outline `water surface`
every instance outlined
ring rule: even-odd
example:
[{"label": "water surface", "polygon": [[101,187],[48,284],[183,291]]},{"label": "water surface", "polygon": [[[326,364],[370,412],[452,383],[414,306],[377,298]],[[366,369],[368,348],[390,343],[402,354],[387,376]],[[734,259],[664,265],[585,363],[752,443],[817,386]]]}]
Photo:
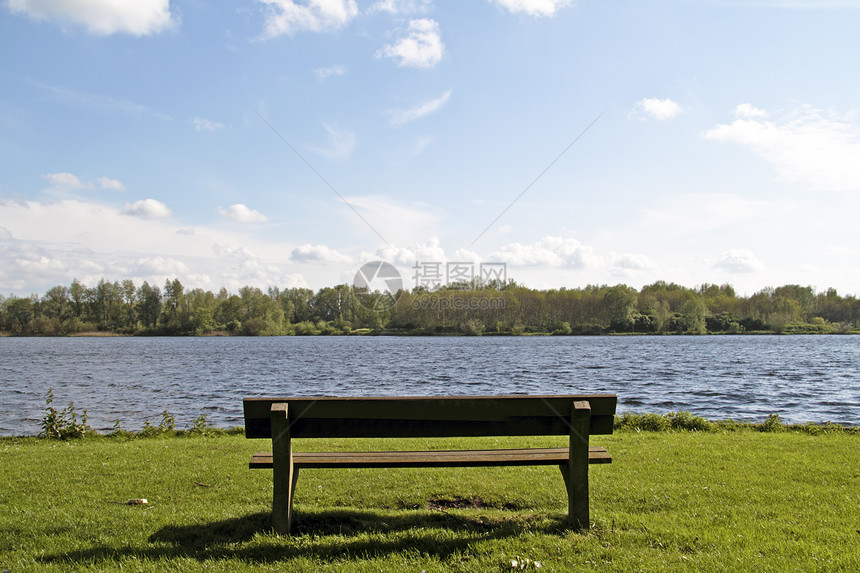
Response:
[{"label": "water surface", "polygon": [[175,415],[178,428],[187,427],[192,419],[205,413],[209,422],[220,427],[243,425],[241,399],[247,396],[351,396],[617,393],[620,412],[666,412],[684,410],[713,419],[763,420],[769,413],[779,413],[785,422],[832,422],[860,425],[860,336],[629,336],[625,337],[285,337],[266,338],[218,337],[186,338],[0,338],[0,435],[38,434],[48,388],[54,387],[55,407],[62,408],[73,400],[77,410],[87,409],[91,426],[107,432],[118,419],[125,429],[140,429],[145,419],[156,425],[164,409]]}]

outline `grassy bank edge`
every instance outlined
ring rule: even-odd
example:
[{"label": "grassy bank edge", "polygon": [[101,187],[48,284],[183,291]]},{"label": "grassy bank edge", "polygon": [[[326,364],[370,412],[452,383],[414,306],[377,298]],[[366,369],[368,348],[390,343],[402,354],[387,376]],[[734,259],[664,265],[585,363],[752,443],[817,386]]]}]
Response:
[{"label": "grassy bank edge", "polygon": [[[718,420],[709,420],[684,411],[665,414],[643,413],[625,413],[615,416],[614,432],[796,432],[814,436],[829,434],[860,435],[860,426],[845,425],[831,422],[822,423],[784,424],[778,414],[771,414],[762,422],[737,421],[732,419]],[[28,440],[132,439],[161,438],[178,438],[200,436],[244,435],[244,427],[219,428],[209,425],[205,416],[196,417],[187,429],[176,429],[171,415],[166,410],[162,414],[162,421],[157,425],[151,425],[147,419],[143,429],[136,431],[121,429],[117,423],[115,430],[107,433],[99,433],[86,424],[86,412],[80,415],[75,411],[73,403],[61,411],[54,410],[50,401],[42,421],[43,432],[36,436],[0,436],[0,444]]]}]

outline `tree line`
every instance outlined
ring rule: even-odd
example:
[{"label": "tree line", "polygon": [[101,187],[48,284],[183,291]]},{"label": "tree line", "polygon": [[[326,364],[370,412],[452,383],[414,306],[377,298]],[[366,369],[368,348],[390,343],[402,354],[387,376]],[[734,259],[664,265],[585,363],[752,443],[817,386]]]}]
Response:
[{"label": "tree line", "polygon": [[103,279],[91,288],[75,279],[69,286],[53,286],[43,295],[0,297],[0,331],[10,334],[54,336],[96,332],[135,335],[296,335],[370,333],[415,334],[530,334],[681,333],[692,334],[762,332],[791,333],[844,333],[860,331],[860,301],[853,295],[840,295],[832,288],[818,293],[810,286],[790,285],[763,289],[750,296],[739,296],[730,285],[706,284],[693,289],[661,280],[637,290],[624,284],[541,290],[531,289],[512,281],[483,284],[453,284],[430,290],[420,287],[391,296],[359,289],[344,284],[320,289],[270,287],[266,291],[246,285],[233,294],[223,287],[216,293],[198,288],[186,289],[178,279],[168,280],[161,286],[127,280],[111,282]]}]

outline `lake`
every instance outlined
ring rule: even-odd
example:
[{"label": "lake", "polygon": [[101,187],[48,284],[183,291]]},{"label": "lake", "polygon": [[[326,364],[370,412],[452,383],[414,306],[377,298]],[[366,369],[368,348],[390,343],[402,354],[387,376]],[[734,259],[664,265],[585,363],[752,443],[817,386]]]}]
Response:
[{"label": "lake", "polygon": [[242,397],[250,396],[498,395],[513,394],[618,393],[618,412],[666,412],[684,410],[712,419],[763,421],[769,413],[778,413],[786,423],[829,422],[860,425],[860,336],[687,336],[518,337],[317,337],[255,338],[231,337],[170,338],[0,338],[0,435],[38,434],[48,388],[52,386],[58,410],[73,400],[77,411],[87,410],[91,427],[109,432],[117,419],[125,429],[139,430],[146,418],[156,426],[164,409],[175,415],[177,428],[186,428],[195,417],[205,414],[209,423],[222,428],[242,424]]}]

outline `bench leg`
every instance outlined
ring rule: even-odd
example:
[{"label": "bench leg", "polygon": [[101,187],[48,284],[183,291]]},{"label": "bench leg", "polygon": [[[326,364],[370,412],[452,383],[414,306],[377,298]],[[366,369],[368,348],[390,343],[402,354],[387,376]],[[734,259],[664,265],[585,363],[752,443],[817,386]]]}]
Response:
[{"label": "bench leg", "polygon": [[571,429],[569,446],[570,450],[569,464],[561,467],[568,495],[568,519],[573,528],[578,531],[587,531],[590,527],[588,474],[589,466],[589,440],[591,409],[588,401],[576,401],[573,406],[571,420]]},{"label": "bench leg", "polygon": [[273,500],[272,521],[275,532],[281,534],[289,534],[291,526],[292,514],[292,498],[298,473],[293,464],[291,447],[290,428],[286,403],[272,404],[270,413],[271,419],[273,454]]}]

